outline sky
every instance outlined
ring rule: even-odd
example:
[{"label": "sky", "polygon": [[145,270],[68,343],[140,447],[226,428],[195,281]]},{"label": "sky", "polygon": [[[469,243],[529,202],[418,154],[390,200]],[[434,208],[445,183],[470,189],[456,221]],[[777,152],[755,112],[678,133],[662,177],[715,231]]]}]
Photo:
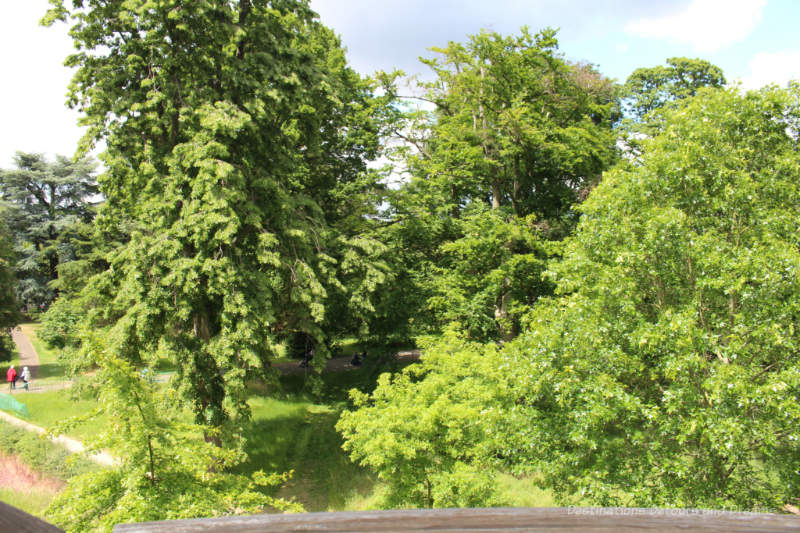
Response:
[{"label": "sky", "polygon": [[[485,29],[506,35],[518,33],[523,24],[533,32],[546,27],[557,29],[561,51],[568,60],[591,62],[605,75],[623,82],[635,68],[660,65],[669,57],[682,56],[703,58],[722,68],[729,81],[739,80],[744,88],[756,88],[768,83],[784,84],[790,79],[800,79],[800,0],[405,0],[397,3],[386,0],[310,0],[323,23],[335,30],[341,37],[352,66],[363,74],[398,68],[409,74],[428,74],[418,57],[432,57],[429,46],[443,46]],[[37,24],[47,8],[47,0],[0,0],[0,111],[0,168],[12,168],[15,151],[44,153],[48,157],[72,155],[83,132],[77,125],[78,115],[65,106],[67,85],[73,73],[62,64],[73,49],[64,23],[47,29]]]}]

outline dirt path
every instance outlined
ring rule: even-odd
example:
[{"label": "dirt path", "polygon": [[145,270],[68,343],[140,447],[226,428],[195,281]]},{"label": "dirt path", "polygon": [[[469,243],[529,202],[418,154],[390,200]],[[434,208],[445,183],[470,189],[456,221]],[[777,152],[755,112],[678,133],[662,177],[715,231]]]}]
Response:
[{"label": "dirt path", "polygon": [[16,345],[20,356],[20,367],[19,372],[21,372],[22,367],[26,366],[30,369],[32,379],[36,379],[38,375],[38,368],[40,364],[38,355],[32,344],[22,331],[21,328],[14,328],[12,331],[12,338]]}]

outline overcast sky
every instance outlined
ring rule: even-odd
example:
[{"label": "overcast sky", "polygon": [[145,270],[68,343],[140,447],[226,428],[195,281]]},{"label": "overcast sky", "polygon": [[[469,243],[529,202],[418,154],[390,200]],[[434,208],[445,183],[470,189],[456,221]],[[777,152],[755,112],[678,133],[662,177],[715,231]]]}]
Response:
[{"label": "overcast sky", "polygon": [[[322,21],[340,34],[353,67],[366,75],[377,70],[403,69],[407,74],[425,74],[426,67],[418,62],[418,56],[432,56],[426,48],[460,40],[485,28],[505,34],[515,33],[525,24],[533,31],[547,27],[559,28],[560,49],[568,59],[592,62],[606,75],[622,81],[636,68],[656,65],[673,56],[702,57],[721,67],[730,81],[739,79],[748,88],[800,78],[800,0],[405,0],[397,3],[384,0],[311,0]],[[11,168],[14,151],[72,155],[82,131],[76,125],[78,116],[64,106],[66,87],[72,74],[61,63],[72,48],[63,23],[48,29],[37,25],[47,6],[47,0],[0,0],[0,69],[4,75],[0,87],[2,126],[0,133],[0,168]]]}]

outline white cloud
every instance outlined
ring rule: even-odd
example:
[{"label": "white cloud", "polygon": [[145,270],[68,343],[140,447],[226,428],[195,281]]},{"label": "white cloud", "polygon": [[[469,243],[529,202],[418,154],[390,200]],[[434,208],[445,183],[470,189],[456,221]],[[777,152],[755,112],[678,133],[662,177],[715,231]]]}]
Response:
[{"label": "white cloud", "polygon": [[756,89],[772,83],[784,86],[791,80],[800,80],[800,50],[791,50],[787,49],[775,52],[764,52],[756,54],[749,63],[749,74],[741,78],[742,87],[746,89]]},{"label": "white cloud", "polygon": [[768,0],[692,0],[683,10],[660,17],[636,20],[625,27],[627,33],[641,37],[664,39],[693,46],[699,52],[712,52],[723,48],[748,36],[761,19],[761,13]]}]

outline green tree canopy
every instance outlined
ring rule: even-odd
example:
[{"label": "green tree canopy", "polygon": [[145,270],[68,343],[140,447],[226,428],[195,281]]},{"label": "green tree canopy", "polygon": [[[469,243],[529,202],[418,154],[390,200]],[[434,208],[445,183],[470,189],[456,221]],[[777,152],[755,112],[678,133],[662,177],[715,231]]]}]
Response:
[{"label": "green tree canopy", "polygon": [[562,260],[548,271],[557,288],[557,296],[540,300],[524,319],[525,331],[500,351],[446,336],[420,367],[392,380],[384,378],[371,397],[356,396],[358,410],[344,415],[339,425],[352,456],[387,477],[398,475],[407,485],[408,502],[424,494],[425,480],[442,480],[448,494],[479,494],[488,504],[491,492],[474,492],[474,478],[451,475],[457,472],[486,472],[487,467],[535,474],[564,503],[615,505],[780,509],[795,498],[800,475],[800,243],[800,158],[798,150],[800,87],[772,89],[742,94],[735,90],[705,90],[664,112],[664,127],[658,136],[645,141],[640,162],[624,162],[607,174],[581,207],[582,217],[574,236],[567,240]]},{"label": "green tree canopy", "polygon": [[671,102],[694,96],[701,87],[710,87],[719,88],[725,85],[726,81],[722,70],[718,67],[705,60],[680,57],[673,57],[666,60],[668,66],[645,67],[636,69],[627,79],[624,88],[624,95],[626,99],[626,110],[636,121],[641,122],[647,114]]},{"label": "green tree canopy", "polygon": [[664,112],[664,131],[646,143],[640,164],[624,164],[608,174],[582,207],[583,217],[574,237],[567,244],[563,262],[551,271],[561,297],[536,307],[528,318],[529,331],[507,351],[511,375],[528,422],[518,436],[516,462],[542,472],[549,485],[564,497],[579,494],[602,505],[619,504],[753,509],[756,505],[778,509],[791,500],[800,481],[800,451],[797,430],[800,413],[800,250],[798,246],[800,191],[797,131],[800,92],[796,86],[788,91],[772,89],[740,95],[736,90],[703,90],[683,105]]},{"label": "green tree canopy", "polygon": [[[20,319],[19,306],[16,296],[16,288],[17,282],[14,270],[15,258],[12,236],[0,217],[0,361],[11,360],[12,350],[9,335],[10,329],[16,326]],[[0,214],[4,214],[4,210],[0,204]]]},{"label": "green tree canopy", "polygon": [[59,155],[54,161],[47,161],[43,155],[17,152],[14,158],[15,169],[0,170],[0,201],[6,204],[6,214],[9,228],[14,236],[18,253],[18,261],[15,267],[19,281],[19,300],[24,304],[35,306],[50,303],[58,292],[53,283],[58,277],[58,268],[60,264],[74,259],[74,250],[65,235],[74,225],[91,221],[94,216],[93,203],[97,201],[98,190],[94,173],[97,164],[86,158],[74,161]]},{"label": "green tree canopy", "polygon": [[430,273],[419,281],[438,327],[457,320],[476,338],[514,337],[517,330],[518,309],[528,306],[547,290],[540,277],[546,255],[542,240],[563,237],[575,220],[572,205],[615,159],[615,136],[611,127],[617,112],[616,87],[588,64],[572,64],[559,55],[554,30],[545,30],[533,35],[524,27],[518,37],[486,32],[471,36],[465,43],[450,42],[445,48],[432,48],[438,57],[424,62],[433,69],[436,79],[424,85],[426,99],[436,106],[431,112],[412,112],[399,135],[407,141],[401,148],[412,179],[393,199],[394,215],[400,221],[395,232],[405,248],[413,250],[424,246],[418,271]]},{"label": "green tree canopy", "polygon": [[332,32],[319,24],[305,1],[190,1],[54,1],[46,21],[70,19],[77,52],[66,61],[77,70],[70,91],[70,103],[84,113],[81,122],[88,127],[84,150],[102,138],[108,145],[103,160],[108,170],[98,179],[106,199],[100,219],[132,224],[131,239],[110,256],[110,268],[92,281],[88,290],[109,304],[92,315],[97,326],[109,325],[106,341],[132,363],[163,355],[177,365],[177,382],[200,423],[220,427],[232,420],[232,436],[247,413],[245,379],[263,374],[281,337],[298,330],[324,341],[325,311],[330,300],[345,293],[348,313],[369,310],[369,297],[386,278],[378,260],[382,247],[360,234],[362,214],[369,213],[377,176],[367,171],[365,161],[376,156],[381,127],[374,117],[384,101],[372,97],[372,87],[346,66],[344,53]]}]

